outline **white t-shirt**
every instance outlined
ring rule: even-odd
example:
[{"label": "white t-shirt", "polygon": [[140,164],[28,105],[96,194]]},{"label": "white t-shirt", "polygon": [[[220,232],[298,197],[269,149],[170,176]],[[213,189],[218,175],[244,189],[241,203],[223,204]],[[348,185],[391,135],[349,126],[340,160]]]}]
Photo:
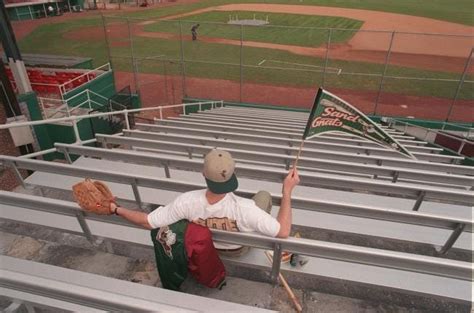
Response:
[{"label": "white t-shirt", "polygon": [[[211,228],[231,231],[250,232],[257,232],[272,237],[276,237],[280,229],[280,225],[278,221],[270,215],[258,207],[253,200],[244,198],[237,196],[232,193],[227,193],[225,197],[216,203],[212,205],[208,203],[206,196],[206,189],[183,193],[168,205],[160,207],[148,215],[148,222],[153,228],[157,228],[169,225],[183,219]],[[215,246],[218,248],[234,249],[241,246],[235,245],[229,245],[220,243]]]}]

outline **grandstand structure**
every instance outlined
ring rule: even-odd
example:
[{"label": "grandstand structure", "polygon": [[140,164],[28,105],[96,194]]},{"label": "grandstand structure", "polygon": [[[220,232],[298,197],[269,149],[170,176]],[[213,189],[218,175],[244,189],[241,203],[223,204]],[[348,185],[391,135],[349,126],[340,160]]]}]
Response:
[{"label": "grandstand structure", "polygon": [[84,7],[84,0],[6,0],[5,5],[9,19],[13,21],[31,20],[35,19],[51,17],[61,15],[65,12],[80,12]]},{"label": "grandstand structure", "polygon": [[[447,154],[439,147],[384,125],[418,160],[412,160],[362,139],[339,133],[323,134],[307,141],[298,164],[301,182],[295,191],[293,201],[293,231],[299,232],[302,238],[291,237],[287,239],[272,238],[250,233],[235,233],[213,230],[214,240],[252,246],[250,253],[238,258],[225,258],[224,262],[234,275],[253,280],[276,283],[279,271],[283,272],[293,287],[414,307],[431,311],[469,312],[472,302],[472,251],[474,167],[463,165],[464,156]],[[124,244],[149,251],[153,248],[149,233],[114,216],[97,216],[81,211],[71,199],[71,186],[85,177],[105,181],[124,206],[146,211],[169,202],[181,192],[206,188],[201,174],[203,157],[209,150],[217,147],[229,151],[237,161],[236,171],[241,185],[235,194],[249,198],[259,190],[267,190],[273,195],[273,215],[277,213],[281,198],[281,182],[295,160],[308,113],[255,107],[232,106],[219,102],[193,102],[180,105],[184,113],[177,117],[163,117],[163,107],[96,113],[86,116],[70,116],[49,120],[0,125],[0,129],[124,114],[124,129],[118,134],[95,134],[95,138],[84,141],[79,138],[72,144],[56,143],[53,149],[19,157],[0,156],[2,167],[13,169],[22,185],[13,192],[0,191],[1,216],[4,223],[20,223],[85,236],[93,250],[101,242],[108,242],[107,250],[113,254],[119,244]],[[1,256],[0,288],[9,298],[33,307],[45,302],[56,308],[69,309],[76,305],[80,309],[140,311],[155,308],[192,311],[198,308],[211,307],[218,311],[259,311],[258,308],[176,293],[146,286],[130,287],[130,283],[42,264]],[[295,267],[280,262],[282,250],[308,256],[308,264]],[[129,118],[134,112],[158,110],[161,118],[132,125]],[[54,152],[62,153],[66,162],[49,162],[40,158]],[[275,257],[271,265],[265,257],[264,250],[272,250]],[[102,300],[94,296],[97,289],[107,291]],[[23,169],[35,172],[24,180],[20,173]]]}]

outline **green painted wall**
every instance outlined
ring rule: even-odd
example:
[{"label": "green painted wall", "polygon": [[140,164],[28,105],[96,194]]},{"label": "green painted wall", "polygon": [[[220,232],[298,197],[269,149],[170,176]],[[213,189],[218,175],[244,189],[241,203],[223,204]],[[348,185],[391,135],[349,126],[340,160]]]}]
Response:
[{"label": "green painted wall", "polygon": [[[116,93],[115,88],[115,82],[113,72],[109,71],[110,72],[105,73],[93,80],[65,94],[64,95],[64,99],[67,100],[70,107],[74,107],[87,100],[87,95],[83,95],[73,98],[73,97],[87,89],[88,89],[107,98],[111,97]],[[101,104],[104,104],[104,99],[103,99],[94,95],[91,99]]]}]

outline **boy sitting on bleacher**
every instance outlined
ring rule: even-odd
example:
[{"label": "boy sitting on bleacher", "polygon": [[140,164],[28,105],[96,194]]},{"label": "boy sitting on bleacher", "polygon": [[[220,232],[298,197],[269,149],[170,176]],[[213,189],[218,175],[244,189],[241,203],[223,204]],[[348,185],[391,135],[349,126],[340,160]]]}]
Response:
[{"label": "boy sitting on bleacher", "polygon": [[269,214],[272,206],[271,195],[267,192],[260,192],[251,200],[236,196],[233,192],[238,188],[238,182],[234,170],[236,164],[228,152],[215,149],[208,153],[204,160],[203,174],[208,188],[184,193],[175,199],[172,203],[158,208],[149,214],[120,207],[112,203],[110,207],[111,212],[145,228],[152,230],[152,237],[155,247],[155,251],[159,274],[164,288],[177,290],[186,277],[188,270],[200,283],[213,288],[221,288],[225,281],[225,270],[214,247],[218,249],[221,254],[237,256],[249,251],[249,247],[212,242],[212,235],[208,228],[232,231],[257,232],[268,236],[284,238],[289,237],[292,222],[291,203],[291,195],[294,188],[299,182],[299,177],[296,169],[291,170],[283,182],[282,197],[279,213],[276,219]]}]

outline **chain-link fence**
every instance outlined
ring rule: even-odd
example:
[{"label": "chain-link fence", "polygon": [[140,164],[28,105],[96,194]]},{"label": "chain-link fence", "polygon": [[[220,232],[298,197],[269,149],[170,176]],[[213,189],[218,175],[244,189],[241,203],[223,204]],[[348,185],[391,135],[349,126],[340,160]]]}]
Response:
[{"label": "chain-link fence", "polygon": [[115,17],[104,17],[110,59],[117,75],[116,80],[138,91],[145,106],[180,103],[183,97],[291,106],[310,109],[317,89],[323,87],[352,103],[367,114],[465,122],[471,123],[474,104],[473,89],[474,77],[472,41],[474,36],[460,35],[422,34],[330,28],[275,26],[263,15],[244,20],[230,14],[228,23],[207,22],[186,20],[142,19]]}]

